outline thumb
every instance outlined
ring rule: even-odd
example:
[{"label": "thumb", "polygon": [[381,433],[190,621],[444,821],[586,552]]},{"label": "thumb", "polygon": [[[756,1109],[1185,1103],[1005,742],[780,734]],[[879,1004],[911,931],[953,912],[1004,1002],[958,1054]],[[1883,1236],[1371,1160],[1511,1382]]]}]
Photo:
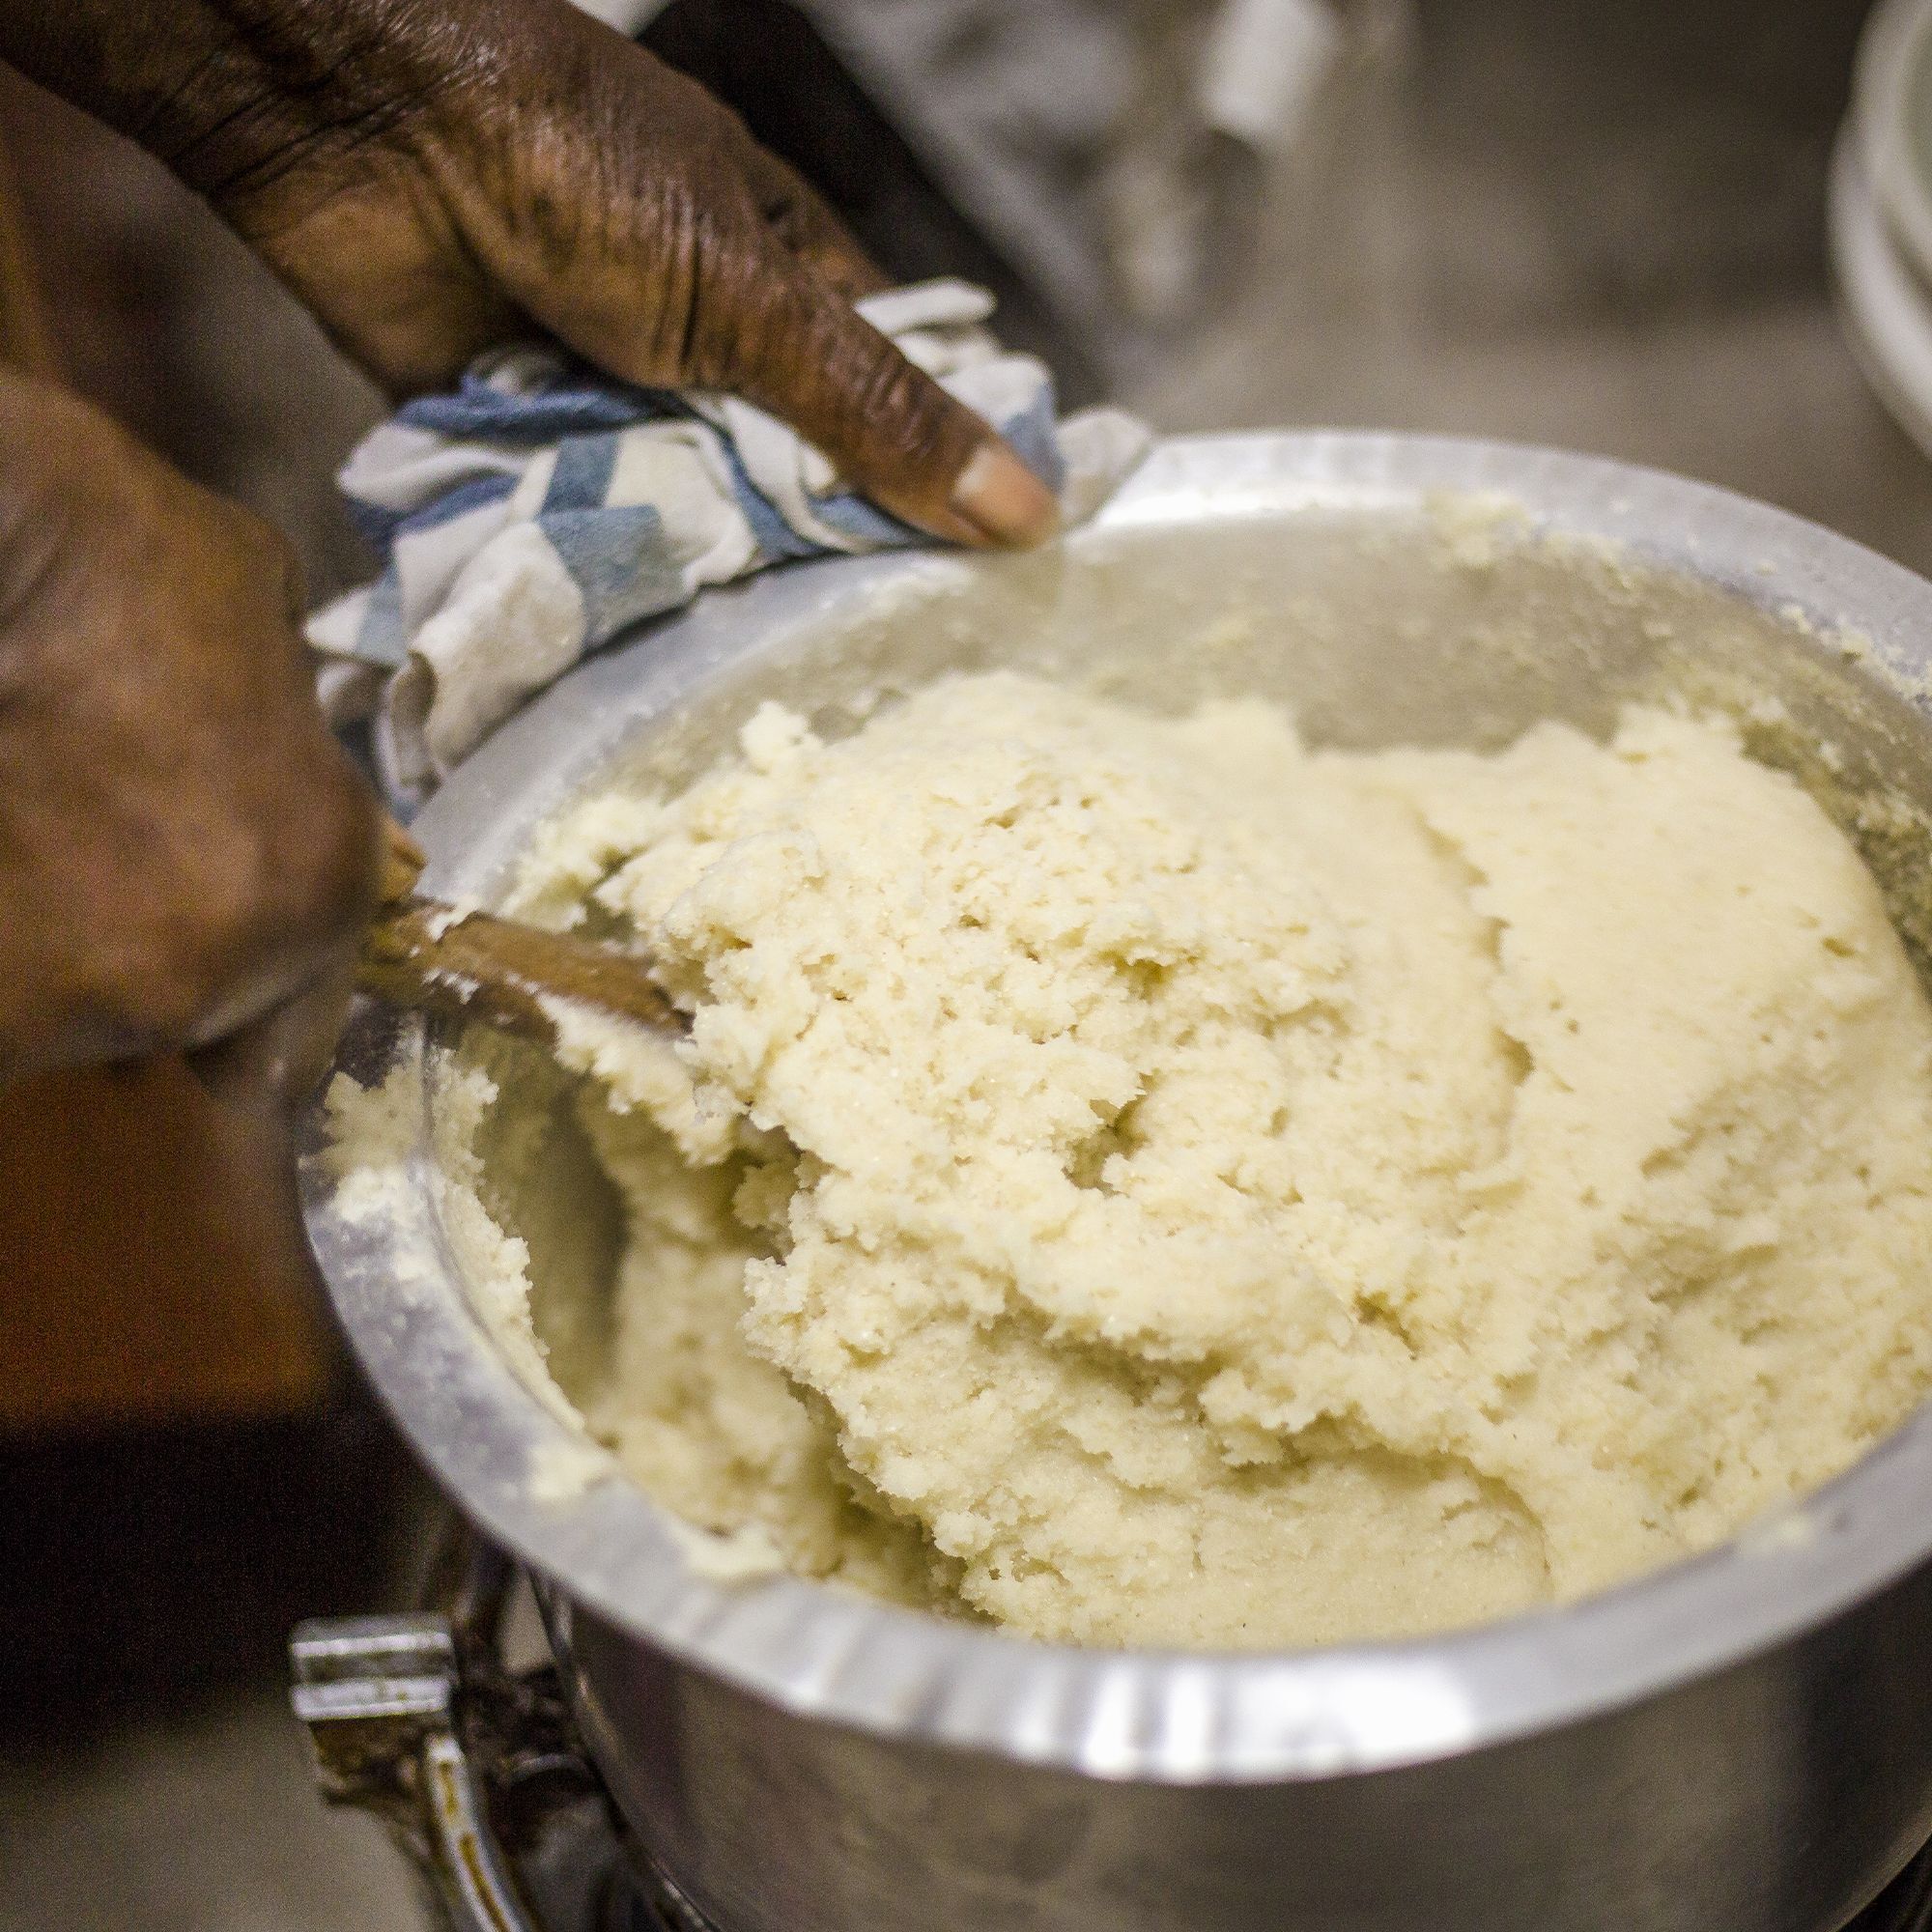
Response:
[{"label": "thumb", "polygon": [[693,372],[702,384],[740,395],[779,416],[815,444],[861,493],[905,522],[959,543],[1026,546],[1045,540],[1058,526],[1058,504],[1052,492],[982,418],[952,396],[870,325],[810,266],[773,248],[737,288],[698,288],[692,342]]}]

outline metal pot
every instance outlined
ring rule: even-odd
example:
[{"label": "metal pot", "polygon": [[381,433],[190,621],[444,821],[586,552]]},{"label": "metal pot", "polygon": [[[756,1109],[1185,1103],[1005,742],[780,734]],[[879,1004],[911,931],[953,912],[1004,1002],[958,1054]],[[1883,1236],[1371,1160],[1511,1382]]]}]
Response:
[{"label": "metal pot", "polygon": [[[1582,1604],[1430,1640],[1255,1657],[1074,1652],[943,1622],[791,1578],[730,1586],[696,1574],[665,1515],[622,1479],[558,1484],[575,1433],[492,1339],[439,1220],[433,1076],[424,1080],[418,1187],[381,1230],[339,1215],[319,1164],[308,1171],[311,1232],[355,1351],[440,1481],[485,1532],[530,1566],[583,1735],[648,1858],[724,1932],[1829,1932],[1869,1900],[1932,1829],[1932,1416],[1922,1412],[1847,1476],[1719,1550]],[[1900,805],[1932,803],[1932,585],[1821,529],[1717,491],[1604,462],[1490,444],[1340,434],[1171,441],[1097,522],[1047,554],[994,562],[933,556],[848,560],[778,574],[723,595],[574,672],[471,758],[419,820],[437,891],[490,895],[534,823],[581,786],[621,773],[673,780],[705,762],[757,699],[775,695],[836,718],[839,697],[921,680],[942,666],[1027,662],[1175,706],[1216,689],[1283,696],[1318,741],[1496,743],[1550,713],[1601,727],[1621,696],[1675,689],[1742,706],[1865,839],[1910,935],[1920,838]],[[363,1078],[393,1063],[415,1030],[365,1016],[347,1050]],[[1484,492],[1522,506],[1519,526]]]}]

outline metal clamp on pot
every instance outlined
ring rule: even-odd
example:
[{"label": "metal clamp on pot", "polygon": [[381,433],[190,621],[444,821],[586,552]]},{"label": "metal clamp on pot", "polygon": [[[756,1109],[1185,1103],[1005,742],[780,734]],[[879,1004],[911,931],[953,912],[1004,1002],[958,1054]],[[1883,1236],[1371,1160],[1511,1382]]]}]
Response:
[{"label": "metal clamp on pot", "polygon": [[602,1932],[715,1932],[672,1889],[654,1877],[640,1884],[622,1853],[603,1787],[576,1737],[554,1664],[512,1673],[500,1660],[500,1629],[515,1573],[497,1553],[465,1537],[460,1582],[448,1610],[306,1621],[291,1634],[292,1704],[314,1743],[318,1786],[329,1804],[362,1808],[383,1823],[418,1876],[435,1920],[452,1932],[559,1932],[565,1925]]}]

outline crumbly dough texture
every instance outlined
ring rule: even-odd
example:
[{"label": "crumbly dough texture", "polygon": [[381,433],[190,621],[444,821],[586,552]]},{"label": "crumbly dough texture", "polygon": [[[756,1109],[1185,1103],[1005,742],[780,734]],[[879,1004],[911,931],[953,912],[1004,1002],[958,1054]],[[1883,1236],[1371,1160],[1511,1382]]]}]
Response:
[{"label": "crumbly dough texture", "polygon": [[694,1026],[678,1053],[579,1018],[565,1055],[594,1072],[582,1117],[630,1221],[609,1350],[585,1413],[639,1481],[696,1525],[768,1537],[794,1569],[1046,1637],[1105,1645],[1288,1646],[1439,1629],[1584,1593],[1719,1540],[1762,1509],[1822,1484],[1900,1421],[1932,1379],[1932,1013],[1857,853],[1791,780],[1749,761],[1723,723],[1633,709],[1607,745],[1546,724],[1502,753],[1310,753],[1279,708],[1224,702],[1177,722],[1002,673],[935,685],[829,745],[773,706],[745,727],[740,756],[673,801],[597,798],[550,827],[529,862],[516,909],[564,921],[586,899],[636,926]]}]

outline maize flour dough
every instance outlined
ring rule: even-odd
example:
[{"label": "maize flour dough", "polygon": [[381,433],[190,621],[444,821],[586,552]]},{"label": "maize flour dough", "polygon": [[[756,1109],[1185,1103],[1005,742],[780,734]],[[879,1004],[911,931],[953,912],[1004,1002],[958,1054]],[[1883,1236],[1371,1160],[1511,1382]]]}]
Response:
[{"label": "maize flour dough", "polygon": [[1932,1383],[1932,1016],[1868,872],[1814,802],[1711,720],[1634,709],[1607,744],[1546,724],[1500,753],[1310,752],[1278,708],[1227,702],[1176,722],[1001,673],[936,685],[830,744],[774,706],[751,720],[737,756],[679,798],[598,797],[550,826],[526,867],[517,909],[562,923],[586,899],[636,927],[694,1027],[678,1053],[576,1019],[565,1054],[588,1071],[582,1120],[625,1205],[629,1246],[586,1417],[640,1483],[696,1525],[765,1539],[797,1571],[1046,1637],[1105,1645],[1284,1646],[1443,1628],[1589,1591],[1721,1539],[1765,1507],[1821,1484],[1896,1425]]}]

